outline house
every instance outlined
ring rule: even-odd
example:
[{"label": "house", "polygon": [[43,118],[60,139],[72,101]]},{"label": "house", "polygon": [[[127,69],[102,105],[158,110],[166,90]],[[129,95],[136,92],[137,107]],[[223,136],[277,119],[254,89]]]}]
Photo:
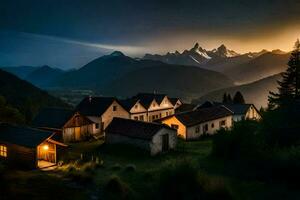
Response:
[{"label": "house", "polygon": [[111,144],[123,143],[124,144],[130,144],[143,149],[149,151],[151,155],[155,155],[159,153],[165,152],[175,148],[177,143],[177,135],[176,130],[164,125],[156,123],[151,123],[140,121],[132,120],[130,119],[114,118],[111,123],[106,130],[106,143]]},{"label": "house", "polygon": [[174,98],[169,98],[170,101],[174,107],[175,110],[183,104],[183,102],[178,98],[176,98],[172,97]]},{"label": "house", "polygon": [[146,121],[145,119],[144,121],[152,122],[165,117],[171,115],[175,113],[174,107],[167,96],[168,95],[163,94],[149,93],[140,93],[135,96],[131,98],[139,101],[139,102],[146,110],[144,113],[146,117]]},{"label": "house", "polygon": [[[88,119],[93,122],[94,126],[94,132],[95,134],[104,136],[104,133],[106,128],[110,123],[114,117],[126,118],[130,118],[130,114],[116,98],[110,97],[86,97],[79,103],[75,109],[75,112],[77,112],[84,116]],[[65,128],[69,128],[71,127],[67,127]]]},{"label": "house", "polygon": [[196,139],[204,135],[211,135],[215,133],[218,129],[223,128],[229,128],[232,126],[232,122],[233,112],[224,106],[213,106],[215,107],[204,108],[188,112],[179,113],[165,118],[160,120],[162,123],[167,125],[170,127],[177,129],[178,136],[183,138],[187,140],[191,140]]},{"label": "house", "polygon": [[130,119],[138,120],[143,121],[148,121],[148,114],[147,110],[141,103],[139,99],[131,98],[130,99],[120,100],[120,102],[123,106],[130,114]]},{"label": "house", "polygon": [[218,105],[223,105],[229,109],[234,113],[233,117],[233,121],[237,122],[245,119],[256,120],[261,120],[262,117],[260,113],[256,107],[252,104],[240,104],[226,103],[226,104],[218,102],[213,102],[207,101],[198,107],[197,109],[201,108],[210,107]]},{"label": "house", "polygon": [[78,112],[77,112],[64,124],[63,128],[63,132],[62,135],[64,143],[75,142],[84,141],[92,137],[95,138],[99,137],[101,135],[101,131],[100,131],[98,119],[95,117],[87,117],[83,115]]},{"label": "house", "polygon": [[62,147],[66,147],[66,145],[60,142],[56,141],[52,138],[54,133],[50,131],[46,131],[30,128],[1,123],[0,126],[0,158],[9,164],[14,166],[32,169],[35,168],[39,168],[48,167],[56,164],[58,159],[59,153],[59,149]]}]

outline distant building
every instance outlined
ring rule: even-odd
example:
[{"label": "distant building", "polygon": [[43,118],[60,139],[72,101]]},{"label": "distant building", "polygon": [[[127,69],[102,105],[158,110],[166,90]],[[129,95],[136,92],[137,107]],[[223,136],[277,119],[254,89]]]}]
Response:
[{"label": "distant building", "polygon": [[169,98],[170,101],[174,107],[175,110],[183,104],[183,102],[178,98]]},{"label": "distant building", "polygon": [[174,114],[175,112],[174,106],[169,99],[167,95],[163,94],[147,93],[140,93],[135,96],[131,98],[126,100],[122,100],[121,103],[123,102],[124,106],[127,107],[127,111],[130,112],[131,119],[133,119],[143,121],[152,122],[164,117]]},{"label": "distant building", "polygon": [[130,99],[122,100],[120,100],[120,102],[123,106],[130,114],[130,119],[132,119],[142,121],[148,121],[148,112],[146,108],[141,104],[139,99],[135,99],[131,98]]},{"label": "distant building", "polygon": [[144,149],[150,152],[151,155],[155,155],[159,153],[165,152],[175,148],[177,143],[177,135],[175,130],[164,125],[156,123],[151,123],[133,120],[130,119],[114,118],[110,125],[106,128],[106,142],[109,144],[116,144],[120,143],[133,145],[140,148]]},{"label": "distant building", "polygon": [[183,138],[186,140],[191,140],[199,138],[204,135],[211,135],[221,128],[229,128],[232,126],[232,122],[233,112],[224,106],[215,106],[213,107],[205,108],[192,111],[179,113],[162,119],[161,120],[162,123],[167,125],[170,127],[177,129],[178,136]]},{"label": "distant building", "polygon": [[228,103],[226,104],[218,102],[213,102],[207,101],[198,107],[198,109],[201,108],[205,108],[214,106],[219,105],[223,105],[229,109],[234,113],[233,118],[233,119],[235,122],[248,119],[253,120],[261,120],[262,117],[260,113],[257,109],[253,104],[232,104],[234,103],[228,104]]},{"label": "distant building", "polygon": [[83,115],[78,112],[77,112],[64,124],[63,128],[63,132],[62,137],[63,135],[63,141],[67,143],[72,142],[84,141],[92,137],[96,138],[101,136],[101,130],[99,127],[99,123],[97,118],[95,117],[87,117]]},{"label": "distant building", "polygon": [[126,118],[128,119],[130,118],[130,114],[124,107],[116,98],[110,97],[86,97],[79,103],[75,109],[75,111],[79,113],[84,116],[91,121],[92,121],[93,125],[94,133],[100,134],[104,136],[104,133],[106,128],[110,123],[114,117]]},{"label": "distant building", "polygon": [[59,147],[67,147],[64,144],[53,139],[54,132],[48,131],[44,131],[36,129],[26,127],[16,126],[8,124],[0,124],[0,159],[6,162],[11,165],[24,168],[39,168],[48,167],[56,164],[58,159],[59,153]]}]

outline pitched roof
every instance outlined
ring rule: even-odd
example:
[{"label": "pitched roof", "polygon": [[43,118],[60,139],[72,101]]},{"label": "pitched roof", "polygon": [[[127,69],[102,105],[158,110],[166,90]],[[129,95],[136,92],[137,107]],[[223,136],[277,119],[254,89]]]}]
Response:
[{"label": "pitched roof", "polygon": [[160,130],[163,128],[169,129],[173,130],[173,129],[165,125],[157,123],[151,123],[140,121],[133,120],[129,119],[119,118],[113,118],[112,122],[109,125],[106,129],[106,134],[116,134],[138,139],[147,140],[151,140],[154,135]]},{"label": "pitched roof", "polygon": [[118,100],[113,97],[86,97],[79,103],[75,109],[78,113],[79,112],[84,115],[89,116],[101,116],[115,100],[116,101]]},{"label": "pitched roof", "polygon": [[253,105],[251,104],[224,104],[224,106],[225,106],[231,110],[234,114],[242,115],[247,113],[248,109]]},{"label": "pitched roof", "polygon": [[165,94],[161,94],[147,93],[138,93],[137,95],[132,98],[135,99],[139,99],[141,104],[146,108],[150,108],[148,107],[150,106],[152,101],[155,100],[159,105],[166,96]]},{"label": "pitched roof", "polygon": [[61,129],[63,126],[69,119],[73,114],[74,113],[72,110],[63,108],[43,108],[38,114],[33,121],[32,125],[35,127],[45,127],[50,128]]},{"label": "pitched roof", "polygon": [[120,100],[121,105],[129,112],[135,104],[139,101],[138,99],[130,98],[128,99]]},{"label": "pitched roof", "polygon": [[8,124],[1,124],[0,122],[0,141],[6,142],[8,143],[15,144],[28,147],[33,148],[37,146],[47,139],[53,135],[53,132],[39,130],[27,127],[16,126]]},{"label": "pitched roof", "polygon": [[217,119],[228,116],[233,115],[233,112],[232,112],[227,108],[223,106],[214,106],[214,107],[198,109],[198,110],[176,114],[174,116],[181,122],[186,126],[191,126],[199,124],[205,122]]},{"label": "pitched roof", "polygon": [[204,103],[197,108],[205,108],[214,106],[219,105],[223,105],[229,109],[235,114],[240,115],[246,114],[248,110],[251,106],[254,106],[255,110],[256,109],[254,105],[252,104],[240,104],[228,103],[216,102],[212,102],[208,101]]},{"label": "pitched roof", "polygon": [[176,107],[176,111],[175,109],[176,113],[179,113],[191,111],[197,106],[193,104],[183,104],[177,108]]},{"label": "pitched roof", "polygon": [[169,98],[169,99],[173,106],[175,106],[178,100],[180,101],[180,99],[178,98]]}]

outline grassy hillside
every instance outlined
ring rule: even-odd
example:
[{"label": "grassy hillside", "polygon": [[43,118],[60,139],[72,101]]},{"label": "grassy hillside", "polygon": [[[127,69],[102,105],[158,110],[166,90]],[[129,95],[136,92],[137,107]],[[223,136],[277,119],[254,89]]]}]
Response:
[{"label": "grassy hillside", "polygon": [[247,103],[254,103],[258,108],[267,106],[267,98],[270,90],[271,91],[277,91],[277,80],[280,80],[281,76],[280,74],[276,74],[276,75],[271,76],[252,83],[242,85],[233,87],[226,88],[207,93],[200,98],[193,101],[195,103],[202,103],[207,100],[216,101],[222,101],[223,94],[226,93],[224,92],[229,93],[233,96],[234,95],[236,91],[241,91]]},{"label": "grassy hillside", "polygon": [[103,92],[113,95],[130,96],[135,94],[138,92],[152,92],[154,91],[162,93],[166,93],[171,96],[177,96],[182,98],[186,100],[190,100],[201,95],[213,90],[234,85],[233,84],[232,81],[224,75],[220,73],[191,66],[167,65],[163,64],[158,66],[144,68],[133,71],[124,75],[120,78],[112,82],[105,88]]},{"label": "grassy hillside", "polygon": [[26,81],[20,79],[14,75],[4,71],[0,69],[0,96],[2,96],[6,99],[7,103],[17,109],[24,115],[27,122],[31,120],[39,110],[40,108],[50,106],[68,106],[67,104],[61,101],[61,100],[49,95],[47,92],[43,91],[36,87]]}]

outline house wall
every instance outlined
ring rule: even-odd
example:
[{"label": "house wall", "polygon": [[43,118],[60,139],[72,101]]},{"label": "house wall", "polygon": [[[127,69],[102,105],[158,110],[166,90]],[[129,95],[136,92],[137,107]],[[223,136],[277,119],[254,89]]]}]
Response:
[{"label": "house wall", "polygon": [[[213,135],[215,132],[221,128],[231,128],[232,126],[232,116],[227,116],[229,117],[225,117],[217,119],[203,123],[190,127],[187,128],[187,136],[186,138],[187,140],[192,139],[196,139],[200,137],[205,134]],[[220,126],[220,122],[225,120],[226,125],[224,126]],[[205,133],[204,129],[205,125],[207,125],[208,129]],[[198,132],[197,133],[197,128],[200,131]]]},{"label": "house wall", "polygon": [[129,144],[145,150],[150,152],[150,141],[138,139],[127,137],[122,135],[112,134],[108,134],[110,133],[106,134],[105,142],[108,144]]},{"label": "house wall", "polygon": [[166,134],[170,135],[169,136],[169,149],[171,150],[176,148],[177,142],[177,132],[174,130],[172,130],[164,128],[157,132],[152,139],[151,144],[150,142],[151,155],[155,155],[162,152],[162,136]]},{"label": "house wall", "polygon": [[[67,143],[72,142],[84,141],[88,138],[93,134],[93,127],[96,125],[94,124],[88,124],[90,125],[86,125],[77,127],[64,128],[63,131],[63,142]],[[77,137],[75,132],[79,130],[80,136],[81,137]]]},{"label": "house wall", "polygon": [[247,119],[260,120],[261,118],[261,116],[258,112],[254,107],[254,106],[251,105],[246,114],[245,117]]},{"label": "house wall", "polygon": [[[103,114],[101,117],[101,122],[103,123],[99,125],[102,126],[103,126],[102,129],[103,130],[107,129],[106,128],[110,123],[114,117],[124,118],[128,119],[130,118],[130,114],[116,101],[114,101]],[[116,106],[117,110],[115,111],[113,111],[113,107]]]},{"label": "house wall", "polygon": [[130,119],[132,119],[141,121],[145,121],[149,120],[147,118],[147,109],[146,109],[138,102],[131,108],[130,113]]},{"label": "house wall", "polygon": [[0,157],[0,159],[12,166],[19,168],[33,169],[37,167],[37,160],[36,155],[37,157],[37,152],[35,148],[30,148],[13,144],[5,143],[7,142],[1,142],[0,140],[0,144],[3,145],[5,145],[7,148],[7,156],[6,158],[2,157]]},{"label": "house wall", "polygon": [[168,125],[170,127],[172,127],[172,125],[177,125],[178,127],[177,131],[177,135],[182,138],[186,139],[186,127],[174,116],[171,117],[163,120],[162,119],[162,123]]},{"label": "house wall", "polygon": [[169,116],[174,114],[174,108],[167,108],[165,109],[157,110],[149,112],[148,113],[148,121],[151,122],[156,120],[159,119]]}]

